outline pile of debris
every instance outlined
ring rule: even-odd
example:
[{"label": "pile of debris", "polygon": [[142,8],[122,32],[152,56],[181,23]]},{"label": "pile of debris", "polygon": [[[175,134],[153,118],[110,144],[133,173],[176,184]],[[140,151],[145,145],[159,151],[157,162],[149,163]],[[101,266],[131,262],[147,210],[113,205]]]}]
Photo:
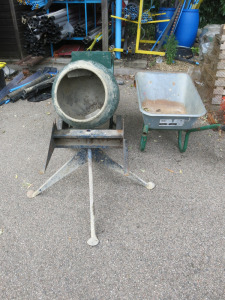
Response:
[{"label": "pile of debris", "polygon": [[25,75],[23,72],[19,72],[19,74],[14,77],[4,88],[0,90],[0,105],[6,104],[10,102],[15,102],[20,99],[25,100],[25,99],[31,102],[37,102],[45,100],[51,98],[51,90],[54,79],[54,76],[58,73],[56,68],[45,67],[44,70],[39,70],[33,74],[27,77]]}]

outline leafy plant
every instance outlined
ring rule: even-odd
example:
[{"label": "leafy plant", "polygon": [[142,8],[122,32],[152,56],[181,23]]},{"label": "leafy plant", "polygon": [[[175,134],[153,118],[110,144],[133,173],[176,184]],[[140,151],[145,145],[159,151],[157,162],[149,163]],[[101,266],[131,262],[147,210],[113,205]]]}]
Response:
[{"label": "leafy plant", "polygon": [[221,6],[221,12],[224,17],[225,15],[225,1],[224,0],[220,0]]},{"label": "leafy plant", "polygon": [[178,41],[176,39],[174,34],[168,37],[166,37],[166,42],[165,46],[166,54],[166,60],[167,64],[172,64],[175,57],[176,57]]},{"label": "leafy plant", "polygon": [[197,55],[199,55],[199,48],[197,47],[192,47],[191,49],[192,51],[194,56]]}]

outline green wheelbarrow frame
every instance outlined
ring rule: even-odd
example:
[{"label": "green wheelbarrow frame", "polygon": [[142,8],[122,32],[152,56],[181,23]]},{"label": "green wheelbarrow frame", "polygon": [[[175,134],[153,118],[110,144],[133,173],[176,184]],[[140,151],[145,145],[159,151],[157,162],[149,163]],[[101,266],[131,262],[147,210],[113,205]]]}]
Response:
[{"label": "green wheelbarrow frame", "polygon": [[[179,130],[178,131],[178,147],[181,153],[183,153],[187,150],[190,133],[193,132],[203,131],[207,130],[220,129],[224,131],[225,131],[225,125],[219,124],[211,124],[213,125],[208,125],[200,127],[184,130]],[[140,150],[143,151],[145,150],[147,139],[147,135],[149,130],[160,130],[159,128],[155,129],[151,129],[148,125],[144,125],[143,128],[140,145]],[[185,132],[184,142],[182,144],[182,136],[183,131]],[[174,130],[176,129],[171,129]]]}]

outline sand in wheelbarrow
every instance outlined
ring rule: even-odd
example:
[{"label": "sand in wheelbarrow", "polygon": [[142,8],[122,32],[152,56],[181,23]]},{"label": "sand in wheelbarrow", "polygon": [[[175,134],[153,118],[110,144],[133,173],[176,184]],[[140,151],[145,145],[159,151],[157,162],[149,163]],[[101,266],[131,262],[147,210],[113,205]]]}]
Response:
[{"label": "sand in wheelbarrow", "polygon": [[154,114],[187,114],[186,108],[185,108],[184,104],[175,101],[171,101],[163,99],[158,99],[156,100],[147,100],[142,103],[142,108],[147,112]]}]

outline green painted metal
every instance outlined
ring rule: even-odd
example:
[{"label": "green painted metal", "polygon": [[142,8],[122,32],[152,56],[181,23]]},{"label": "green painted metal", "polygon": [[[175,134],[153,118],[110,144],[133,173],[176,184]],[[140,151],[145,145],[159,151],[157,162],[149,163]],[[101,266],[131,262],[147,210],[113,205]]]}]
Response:
[{"label": "green painted metal", "polygon": [[143,128],[143,133],[147,134],[149,129],[149,126],[148,125],[144,125]]},{"label": "green painted metal", "polygon": [[114,58],[113,53],[109,52],[99,51],[90,52],[88,51],[78,51],[76,52],[72,52],[71,57],[71,62],[78,61],[76,60],[92,61],[101,64],[111,72],[114,73]]},{"label": "green painted metal", "polygon": [[141,136],[140,149],[142,151],[144,151],[146,146],[147,139],[147,135],[144,136],[144,135]]},{"label": "green painted metal", "polygon": [[148,125],[144,125],[143,128],[142,137],[141,135],[140,150],[143,151],[144,151],[146,146],[147,138],[147,134],[149,129]]},{"label": "green painted metal", "polygon": [[[178,133],[178,147],[181,153],[183,153],[187,150],[190,133],[195,132],[209,130],[217,129],[220,128],[225,131],[225,126],[224,126],[220,124],[211,124],[213,125],[208,125],[200,127],[194,128],[187,130],[179,130]],[[147,134],[149,130],[149,126],[148,125],[144,125],[143,128],[142,136],[141,137],[140,150],[143,151],[145,150],[147,139]],[[183,131],[185,132],[184,141],[182,144],[182,137]],[[155,129],[150,129],[153,130]],[[159,130],[158,128],[157,130]]]},{"label": "green painted metal", "polygon": [[190,132],[186,132],[184,142],[182,147],[182,130],[181,130],[179,131],[178,132],[178,147],[181,153],[184,153],[186,151],[188,144],[188,143]]},{"label": "green painted metal", "polygon": [[184,153],[187,149],[189,138],[190,133],[193,132],[203,131],[207,130],[216,129],[222,126],[220,125],[222,124],[214,124],[210,125],[207,125],[202,127],[194,128],[187,130],[184,131],[186,132],[183,145],[182,144],[182,130],[179,130],[178,133],[178,147],[181,153]]},{"label": "green painted metal", "polygon": [[220,128],[222,125],[220,124],[211,124],[213,125],[208,125],[200,127],[189,129],[185,131],[192,133],[190,132],[193,132],[202,131],[216,129]]}]

